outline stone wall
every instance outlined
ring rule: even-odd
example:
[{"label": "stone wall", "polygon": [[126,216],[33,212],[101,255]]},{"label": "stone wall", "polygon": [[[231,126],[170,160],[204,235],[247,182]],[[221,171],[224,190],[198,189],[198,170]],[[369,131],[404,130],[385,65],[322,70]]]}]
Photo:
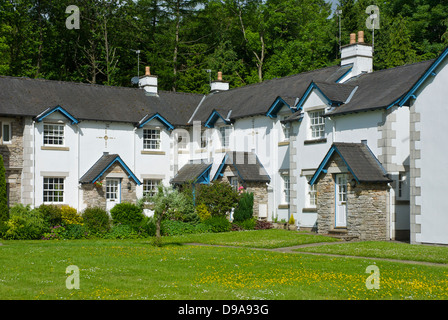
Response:
[{"label": "stone wall", "polygon": [[[86,184],[82,186],[83,194],[83,198],[84,204],[88,207],[93,207],[98,206],[106,209],[106,178],[121,178],[121,202],[127,202],[135,204],[137,200],[136,191],[136,183],[132,180],[128,178],[128,174],[126,172],[119,163],[115,163],[107,170],[99,180],[103,182],[103,186],[99,187],[92,184]],[[130,191],[128,188],[128,184],[130,181],[131,187]]]},{"label": "stone wall", "polygon": [[23,142],[24,122],[23,118],[9,118],[7,119],[11,126],[11,144],[0,144],[0,154],[2,155],[5,169],[5,175],[9,190],[9,205],[11,206],[21,202],[21,177],[23,166]]},{"label": "stone wall", "polygon": [[[388,240],[388,188],[386,183],[361,183],[351,188],[350,182],[347,187],[347,205],[346,209],[347,215],[347,225],[346,230],[348,236],[362,240]],[[322,173],[321,177],[317,182],[317,209],[318,215],[317,222],[319,234],[327,234],[334,230],[335,220],[335,172],[348,174],[348,183],[353,179],[353,175],[349,173],[345,165],[339,156],[334,156],[328,166],[328,173]]]}]

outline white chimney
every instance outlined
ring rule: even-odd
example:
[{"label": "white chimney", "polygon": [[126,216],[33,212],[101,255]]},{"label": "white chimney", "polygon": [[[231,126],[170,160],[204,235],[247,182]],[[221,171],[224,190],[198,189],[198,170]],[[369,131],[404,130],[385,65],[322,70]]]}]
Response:
[{"label": "white chimney", "polygon": [[147,93],[157,95],[158,91],[158,81],[157,76],[154,76],[150,74],[150,68],[148,65],[145,69],[145,75],[139,78],[139,87],[142,87]]},{"label": "white chimney", "polygon": [[364,32],[359,30],[358,35],[358,40],[356,43],[356,34],[352,33],[350,36],[350,44],[342,47],[341,56],[341,66],[353,64],[352,70],[349,76],[344,78],[344,80],[358,75],[362,73],[368,73],[373,72],[373,54],[372,45],[364,43]]},{"label": "white chimney", "polygon": [[222,78],[222,72],[218,72],[218,76],[217,80],[212,81],[211,84],[211,92],[221,91],[225,91],[229,90],[229,82],[223,81]]}]

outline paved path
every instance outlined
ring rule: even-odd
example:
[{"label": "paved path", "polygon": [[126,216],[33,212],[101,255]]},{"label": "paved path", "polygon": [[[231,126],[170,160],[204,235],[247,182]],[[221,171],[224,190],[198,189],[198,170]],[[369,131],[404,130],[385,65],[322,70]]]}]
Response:
[{"label": "paved path", "polygon": [[420,261],[395,259],[375,257],[358,256],[337,254],[324,253],[320,253],[300,251],[295,251],[298,249],[307,247],[327,245],[346,243],[348,243],[344,241],[338,242],[330,242],[316,243],[306,244],[288,247],[276,248],[271,249],[269,248],[262,248],[246,247],[238,246],[218,245],[199,243],[184,243],[184,245],[201,246],[206,246],[223,247],[234,248],[247,249],[267,251],[274,252],[279,252],[295,254],[303,254],[312,255],[333,257],[344,258],[367,259],[381,261],[385,261],[389,262],[410,264],[443,267],[447,267],[448,269],[448,264],[444,263],[439,263]]}]

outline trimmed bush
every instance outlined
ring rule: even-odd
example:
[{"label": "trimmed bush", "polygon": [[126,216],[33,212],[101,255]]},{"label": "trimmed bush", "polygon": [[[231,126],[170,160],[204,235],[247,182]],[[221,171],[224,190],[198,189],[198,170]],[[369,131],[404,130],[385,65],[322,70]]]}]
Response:
[{"label": "trimmed bush", "polygon": [[109,231],[110,227],[110,219],[109,215],[105,210],[100,207],[90,207],[86,208],[82,214],[83,221],[90,233],[97,235],[101,235]]},{"label": "trimmed bush", "polygon": [[234,222],[242,222],[250,219],[253,217],[253,213],[254,197],[253,193],[249,193],[245,192],[246,193],[243,193],[237,207],[236,207],[234,212],[233,217]]},{"label": "trimmed bush", "polygon": [[231,224],[229,220],[224,216],[212,216],[212,217],[204,221],[203,223],[209,227],[210,231],[214,233],[223,232],[227,232],[231,230]]},{"label": "trimmed bush", "polygon": [[116,205],[110,210],[111,215],[113,224],[116,225],[121,224],[125,225],[136,226],[140,224],[144,218],[144,215],[142,211],[142,208],[136,205],[131,203],[124,202]]}]

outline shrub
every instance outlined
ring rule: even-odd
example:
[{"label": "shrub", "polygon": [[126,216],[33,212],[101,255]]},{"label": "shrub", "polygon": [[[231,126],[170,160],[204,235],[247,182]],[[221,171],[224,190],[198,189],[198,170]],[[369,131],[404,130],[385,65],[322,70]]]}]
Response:
[{"label": "shrub", "polygon": [[117,225],[113,225],[110,230],[104,237],[104,238],[111,239],[134,239],[138,238],[138,234],[132,226],[123,224],[119,224]]},{"label": "shrub", "polygon": [[156,232],[156,221],[154,217],[149,217],[145,216],[141,222],[137,227],[137,231],[140,236],[143,237],[150,237],[155,236]]},{"label": "shrub", "polygon": [[212,216],[220,216],[224,217],[238,204],[239,198],[239,193],[229,184],[225,182],[215,181],[208,185],[201,185],[196,188],[197,193],[196,202],[197,206],[202,203],[206,205],[208,209]]},{"label": "shrub", "polygon": [[288,222],[288,224],[293,225],[295,225],[295,220],[293,215],[292,213]]},{"label": "shrub", "polygon": [[24,206],[21,204],[13,206],[10,210],[10,219],[6,223],[5,230],[3,235],[5,239],[26,240],[31,240],[40,239],[46,230],[48,230],[48,225],[43,218],[41,212],[35,209],[31,210],[29,206]]},{"label": "shrub", "polygon": [[78,214],[77,210],[67,205],[62,205],[60,208],[61,212],[61,216],[62,222],[65,226],[70,225],[76,224],[77,225],[82,225],[82,216]]},{"label": "shrub", "polygon": [[229,220],[224,216],[212,216],[212,217],[204,221],[204,224],[208,226],[211,232],[217,233],[218,232],[227,232],[231,230],[231,224]]},{"label": "shrub", "polygon": [[243,221],[234,221],[233,225],[234,224],[238,226],[243,230],[253,230],[255,229],[256,221],[257,221],[256,218],[250,218]]},{"label": "shrub", "polygon": [[207,208],[207,207],[203,202],[196,207],[196,212],[200,220],[200,221],[204,221],[210,218],[211,217],[211,213],[210,212]]},{"label": "shrub", "polygon": [[5,169],[3,159],[3,158],[0,154],[0,223],[5,222],[9,219],[9,211],[7,201],[8,201],[7,194],[6,184]]},{"label": "shrub", "polygon": [[272,223],[267,221],[257,220],[255,226],[255,230],[262,230],[269,229],[273,228],[273,224]]},{"label": "shrub", "polygon": [[100,207],[90,207],[86,208],[82,214],[83,221],[90,233],[98,235],[106,233],[110,228],[110,218],[108,214],[105,210]]},{"label": "shrub", "polygon": [[121,224],[126,225],[135,226],[141,223],[144,217],[142,210],[142,208],[136,205],[131,203],[124,202],[116,205],[110,210],[112,221],[115,225]]},{"label": "shrub", "polygon": [[52,228],[51,226],[50,232],[44,233],[43,237],[42,235],[42,240],[58,240],[63,239],[63,234],[65,233],[66,229],[62,226],[53,226]]},{"label": "shrub", "polygon": [[253,193],[250,193],[244,192],[241,197],[237,207],[235,209],[233,216],[234,221],[237,222],[242,222],[251,219],[253,216],[253,211],[254,197]]},{"label": "shrub", "polygon": [[209,232],[210,229],[209,226],[203,223],[195,224],[180,221],[172,220],[163,220],[161,228],[162,235],[169,236],[181,235],[185,234],[204,233]]},{"label": "shrub", "polygon": [[61,207],[60,207],[56,205],[47,205],[43,204],[38,207],[38,210],[41,212],[42,216],[48,223],[51,226],[61,225],[62,223],[62,216]]},{"label": "shrub", "polygon": [[88,230],[86,226],[78,224],[70,224],[65,227],[65,231],[62,235],[63,239],[71,240],[78,239],[84,239],[88,237]]}]

